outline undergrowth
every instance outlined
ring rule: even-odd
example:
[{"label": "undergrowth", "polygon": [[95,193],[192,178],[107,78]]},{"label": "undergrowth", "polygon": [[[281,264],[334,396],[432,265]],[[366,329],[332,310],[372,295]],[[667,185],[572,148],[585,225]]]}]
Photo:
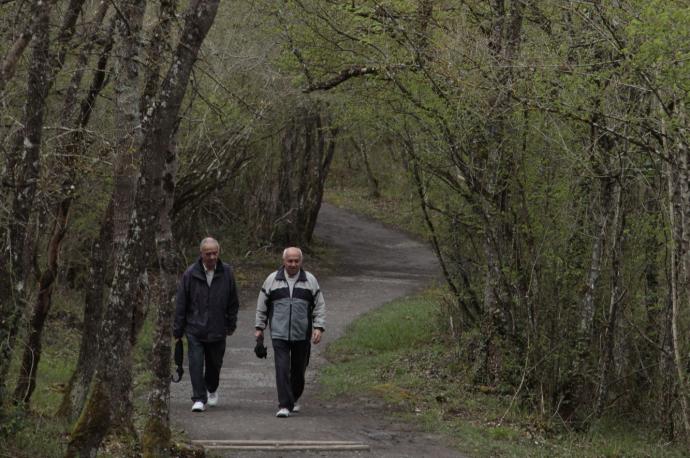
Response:
[{"label": "undergrowth", "polygon": [[344,337],[328,345],[326,355],[331,363],[325,367],[320,378],[323,396],[331,399],[342,397],[366,402],[383,403],[391,413],[418,425],[425,430],[442,434],[450,445],[464,453],[477,457],[546,456],[569,457],[663,457],[687,456],[686,451],[658,440],[656,434],[635,423],[635,419],[615,417],[604,418],[587,433],[577,433],[551,424],[552,420],[523,409],[510,393],[485,392],[466,379],[459,346],[448,341],[439,332],[439,291],[431,290],[419,295],[394,301],[361,317],[349,327]]}]

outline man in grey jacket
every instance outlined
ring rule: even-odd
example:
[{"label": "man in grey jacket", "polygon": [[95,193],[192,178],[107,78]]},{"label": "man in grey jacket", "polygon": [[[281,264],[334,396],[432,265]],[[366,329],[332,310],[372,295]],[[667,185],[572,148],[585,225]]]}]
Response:
[{"label": "man in grey jacket", "polygon": [[283,253],[283,267],[269,275],[263,284],[257,303],[255,326],[255,337],[262,340],[267,324],[270,328],[274,353],[276,377],[279,405],[276,417],[286,417],[299,411],[300,407],[297,402],[304,390],[306,368],[309,362],[311,343],[318,344],[325,329],[325,320],[326,314],[324,298],[314,275],[302,269],[303,255],[298,247],[287,247]]},{"label": "man in grey jacket", "polygon": [[219,377],[225,351],[226,337],[235,332],[239,305],[236,285],[233,273],[229,264],[221,262],[219,258],[220,247],[218,241],[209,237],[202,240],[200,247],[200,258],[184,272],[177,289],[176,306],[173,335],[178,341],[183,335],[187,335],[188,347],[189,372],[192,385],[192,411],[199,412],[204,411],[207,404],[214,407],[218,402]]}]

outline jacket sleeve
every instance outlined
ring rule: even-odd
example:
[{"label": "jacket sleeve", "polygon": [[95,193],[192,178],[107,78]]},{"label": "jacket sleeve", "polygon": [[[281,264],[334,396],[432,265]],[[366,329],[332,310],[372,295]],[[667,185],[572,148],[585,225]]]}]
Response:
[{"label": "jacket sleeve", "polygon": [[238,294],[235,279],[232,270],[229,270],[229,278],[230,284],[229,297],[226,312],[226,332],[228,335],[233,333],[237,326],[237,320],[239,305]]},{"label": "jacket sleeve", "polygon": [[188,297],[189,277],[186,271],[181,278],[177,288],[175,316],[173,327],[173,336],[176,338],[181,338],[184,333],[186,325],[186,313],[188,305]]},{"label": "jacket sleeve", "polygon": [[258,296],[257,303],[255,321],[255,328],[264,330],[267,326],[268,312],[268,297],[271,280],[271,275],[265,281],[260,291]]},{"label": "jacket sleeve", "polygon": [[315,277],[311,277],[313,278],[314,304],[314,309],[312,315],[312,324],[313,328],[318,328],[325,332],[326,316],[326,309],[325,300],[322,292]]}]

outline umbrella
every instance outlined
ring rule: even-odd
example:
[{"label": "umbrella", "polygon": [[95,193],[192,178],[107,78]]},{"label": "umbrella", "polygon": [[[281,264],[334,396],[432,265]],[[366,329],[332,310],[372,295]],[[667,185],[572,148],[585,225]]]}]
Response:
[{"label": "umbrella", "polygon": [[174,375],[171,375],[172,382],[177,383],[180,381],[184,372],[183,366],[184,350],[182,339],[177,339],[175,346],[174,357],[175,362],[177,366],[176,373],[177,371],[177,380]]}]

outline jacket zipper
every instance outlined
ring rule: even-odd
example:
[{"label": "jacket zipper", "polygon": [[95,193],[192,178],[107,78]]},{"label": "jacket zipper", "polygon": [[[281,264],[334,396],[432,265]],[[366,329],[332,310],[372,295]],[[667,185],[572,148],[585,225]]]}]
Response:
[{"label": "jacket zipper", "polygon": [[288,341],[292,340],[291,339],[291,325],[292,317],[291,319],[292,314],[293,296],[294,284],[292,290],[290,288],[289,281],[288,283],[288,289],[290,293],[290,306],[289,310],[288,331]]}]

